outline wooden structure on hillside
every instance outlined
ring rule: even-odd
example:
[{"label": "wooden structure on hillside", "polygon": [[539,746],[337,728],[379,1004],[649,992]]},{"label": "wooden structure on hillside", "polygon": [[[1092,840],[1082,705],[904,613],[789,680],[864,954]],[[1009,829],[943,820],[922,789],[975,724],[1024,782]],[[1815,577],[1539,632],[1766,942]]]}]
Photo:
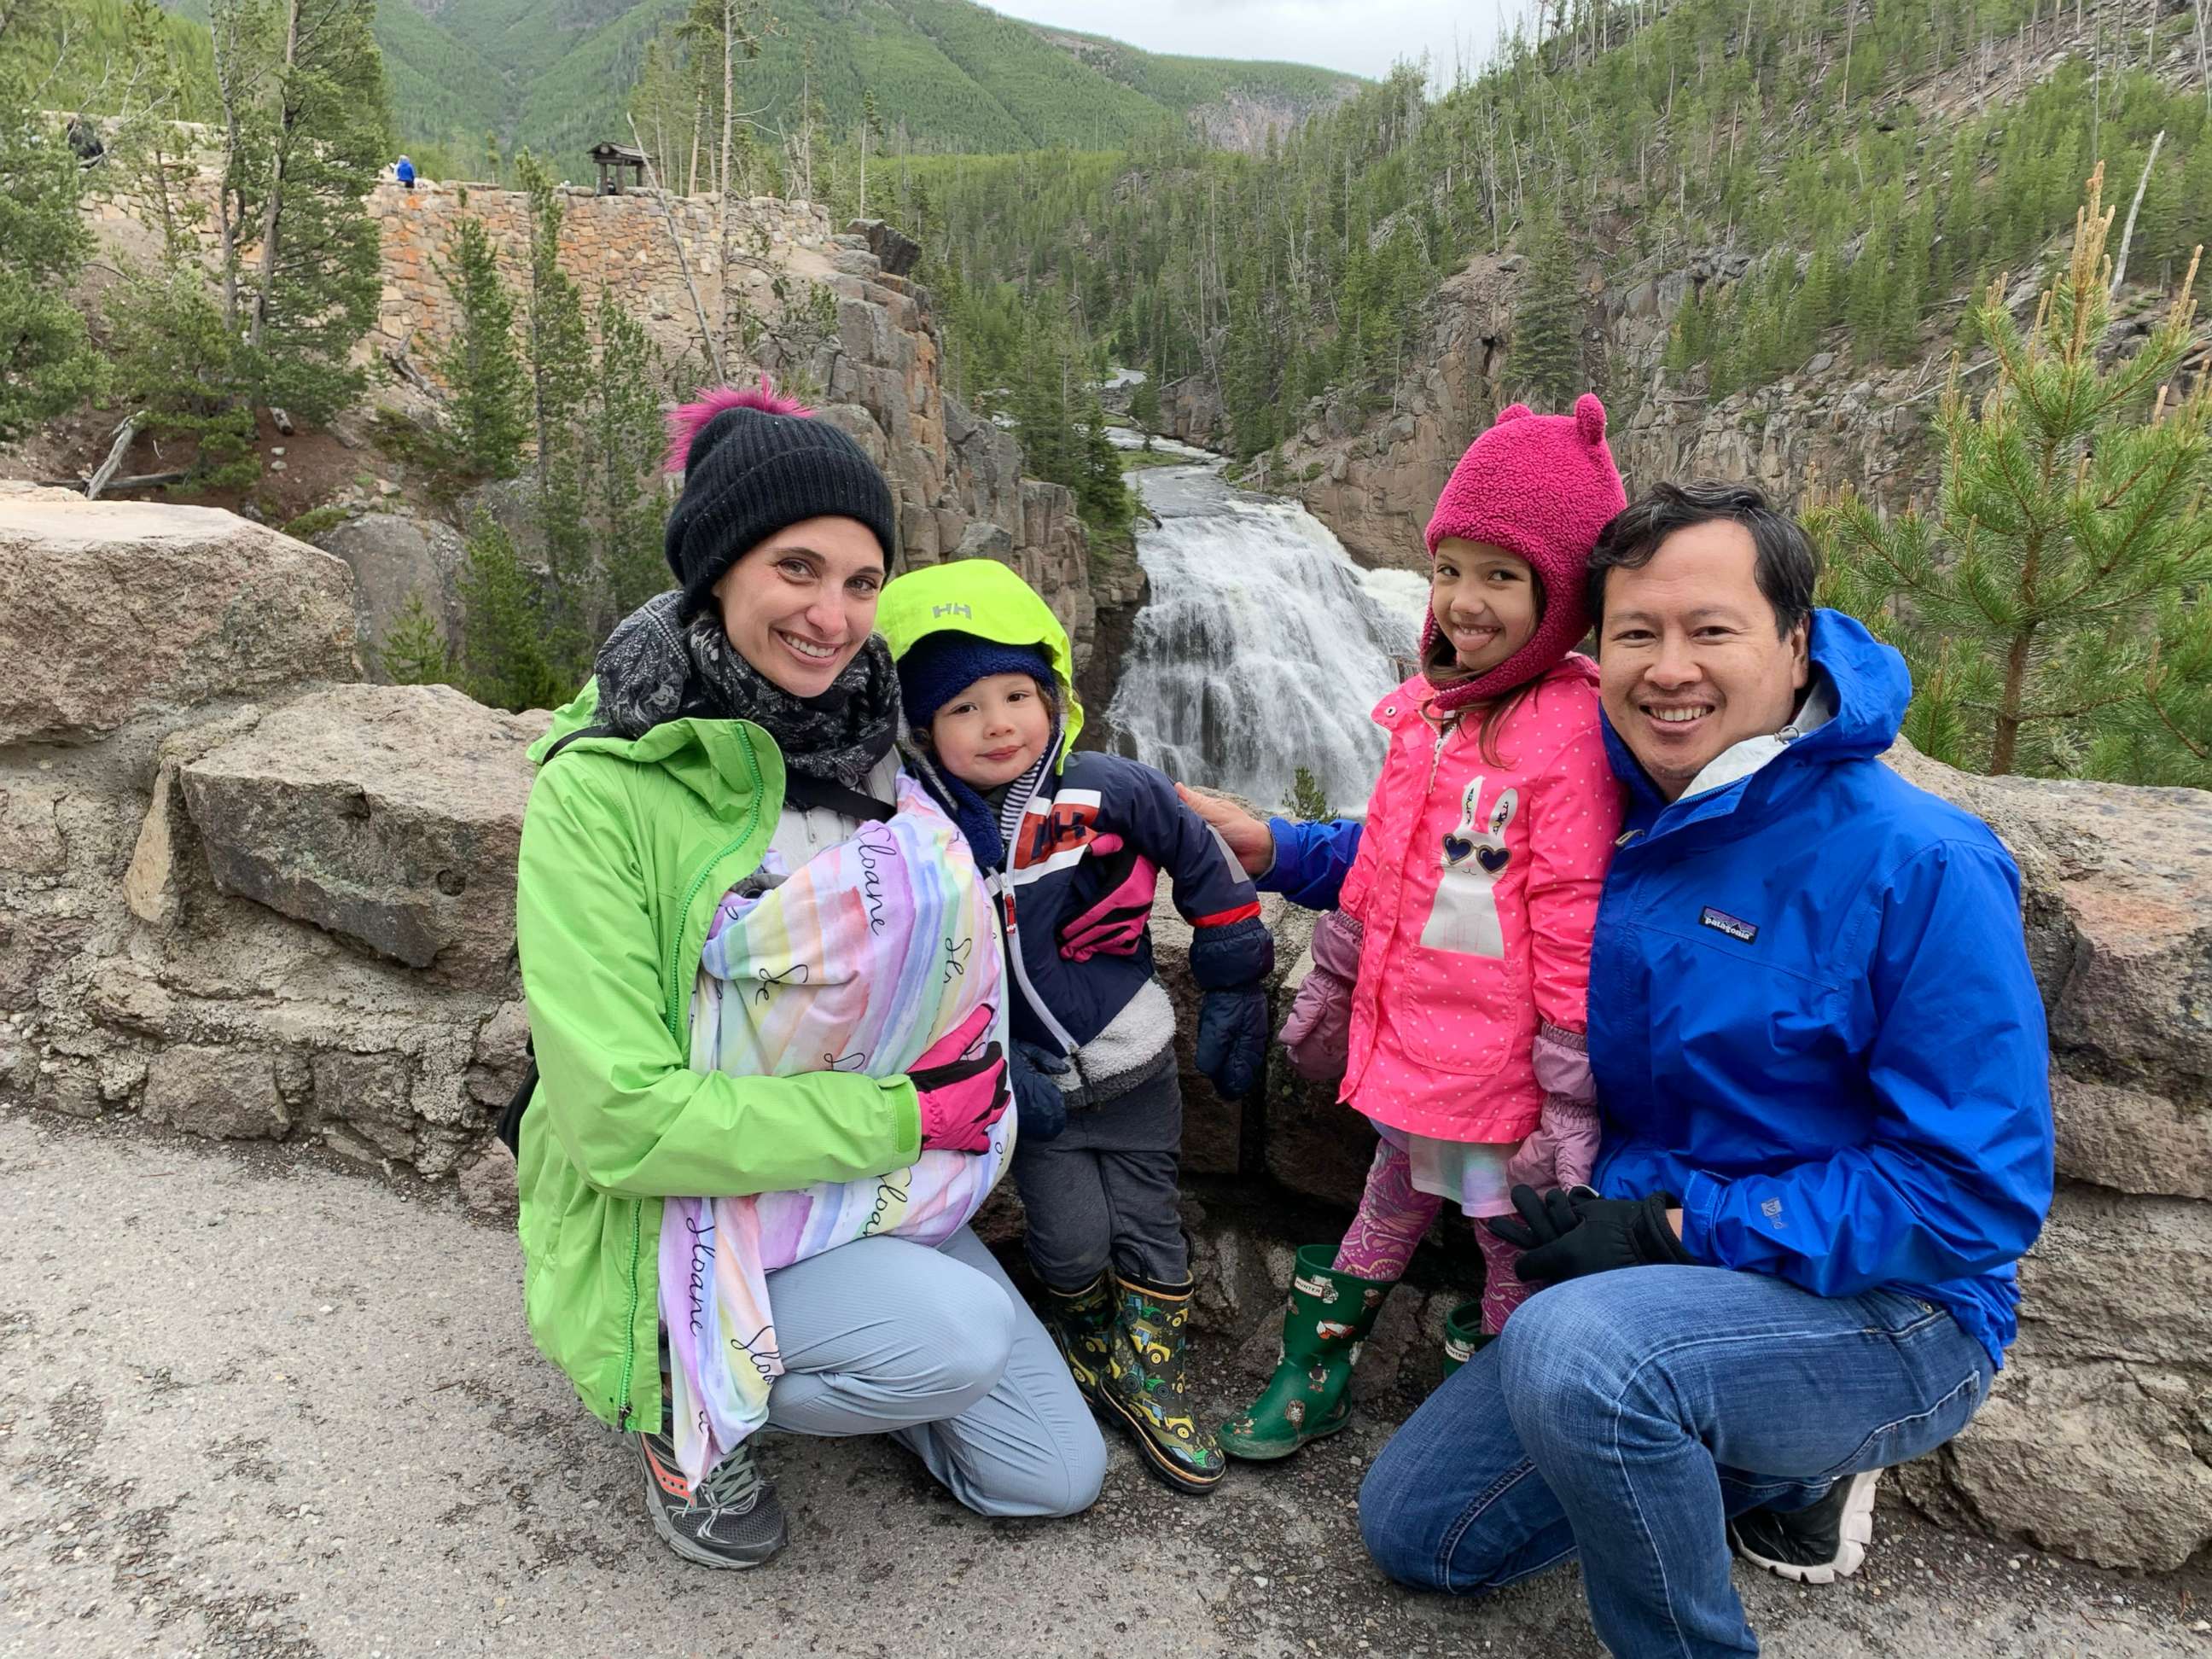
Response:
[{"label": "wooden structure on hillside", "polygon": [[647,159],[643,150],[605,141],[593,146],[589,153],[599,170],[598,194],[617,195],[624,193],[625,187],[641,187]]}]

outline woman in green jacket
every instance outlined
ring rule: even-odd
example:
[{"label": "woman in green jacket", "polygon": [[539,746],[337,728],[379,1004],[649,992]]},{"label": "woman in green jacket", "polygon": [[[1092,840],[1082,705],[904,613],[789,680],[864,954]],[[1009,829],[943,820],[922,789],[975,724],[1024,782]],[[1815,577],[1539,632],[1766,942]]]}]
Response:
[{"label": "woman in green jacket", "polygon": [[[783,1546],[785,1517],[749,1438],[696,1483],[683,1477],[668,1441],[658,1262],[664,1198],[736,1196],[878,1176],[910,1164],[925,1147],[975,1152],[1009,1101],[1000,1070],[955,1083],[839,1072],[749,1078],[691,1070],[690,1020],[702,949],[717,903],[774,850],[788,870],[854,833],[868,803],[892,799],[899,710],[891,657],[872,629],[893,533],[893,501],[884,477],[852,438],[763,388],[720,392],[672,416],[671,465],[686,473],[665,542],[679,586],[627,618],[600,650],[592,679],[532,751],[541,768],[526,814],[519,866],[517,941],[540,1082],[520,1121],[518,1152],[526,1313],[534,1338],[600,1419],[635,1436],[654,1527],[681,1555],[714,1567],[756,1565]],[[769,1393],[769,1425],[799,1434],[892,1433],[969,1507],[990,1516],[1070,1515],[1094,1501],[1103,1469],[1103,1443],[1045,1331],[969,1229],[936,1249],[885,1236],[861,1239],[769,1274],[782,1371]]]}]

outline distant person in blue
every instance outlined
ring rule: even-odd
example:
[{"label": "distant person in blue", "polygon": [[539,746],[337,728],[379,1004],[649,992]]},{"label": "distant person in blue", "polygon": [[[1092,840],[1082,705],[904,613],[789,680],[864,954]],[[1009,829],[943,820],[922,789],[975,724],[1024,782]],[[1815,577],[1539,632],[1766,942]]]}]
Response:
[{"label": "distant person in blue", "polygon": [[410,191],[413,189],[416,178],[416,170],[410,158],[404,154],[398,158],[395,168],[395,177],[403,188]]},{"label": "distant person in blue", "polygon": [[[1481,1595],[1577,1556],[1596,1632],[1616,1656],[1696,1658],[1759,1650],[1730,1579],[1730,1551],[1801,1582],[1826,1583],[1856,1570],[1869,1539],[1875,1473],[1948,1441],[1980,1407],[2015,1329],[2015,1262],[2039,1235],[2051,1196],[2053,1153],[2044,1009],[2025,954],[2015,865],[1986,826],[1882,766],[1911,692],[1903,660],[1847,615],[1812,607],[1817,558],[1801,529],[1749,487],[1657,488],[1608,525],[1589,565],[1608,753],[1629,804],[1595,925],[1588,1043],[1604,1121],[1593,1190],[1514,1193],[1521,1218],[1491,1224],[1526,1250],[1519,1272],[1547,1286],[1420,1407],[1371,1465],[1359,1498],[1364,1538],[1378,1565],[1408,1585]],[[1259,821],[1209,798],[1192,797],[1265,886],[1317,908],[1333,905],[1360,827]]]}]

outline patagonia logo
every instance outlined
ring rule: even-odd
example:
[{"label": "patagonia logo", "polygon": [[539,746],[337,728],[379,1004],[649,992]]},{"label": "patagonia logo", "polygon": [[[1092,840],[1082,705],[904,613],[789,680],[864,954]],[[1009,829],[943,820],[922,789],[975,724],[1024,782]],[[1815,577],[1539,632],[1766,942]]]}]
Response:
[{"label": "patagonia logo", "polygon": [[932,610],[933,617],[940,617],[949,615],[957,615],[973,619],[972,606],[963,603],[947,603],[934,605]]},{"label": "patagonia logo", "polygon": [[1757,927],[1711,907],[1706,907],[1702,912],[1700,918],[1701,924],[1721,932],[1735,939],[1747,944],[1755,941],[1759,930]]}]

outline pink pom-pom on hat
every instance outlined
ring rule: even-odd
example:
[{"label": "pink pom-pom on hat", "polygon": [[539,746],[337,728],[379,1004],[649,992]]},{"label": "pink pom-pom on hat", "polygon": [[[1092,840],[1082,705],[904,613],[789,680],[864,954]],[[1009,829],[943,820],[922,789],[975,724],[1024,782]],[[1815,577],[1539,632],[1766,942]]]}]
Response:
[{"label": "pink pom-pom on hat", "polygon": [[[1502,547],[1526,559],[1543,585],[1544,615],[1529,639],[1506,660],[1471,681],[1450,686],[1438,695],[1434,707],[1445,711],[1498,696],[1550,670],[1565,657],[1589,627],[1583,588],[1588,562],[1600,531],[1627,504],[1624,486],[1606,441],[1606,412],[1599,398],[1585,392],[1570,416],[1537,416],[1524,404],[1510,404],[1463,454],[1441,495],[1425,538],[1432,559],[1440,543],[1449,538]],[[1426,663],[1441,634],[1431,609],[1421,635],[1423,659]]]},{"label": "pink pom-pom on hat", "polygon": [[700,431],[716,416],[730,410],[749,409],[772,415],[804,418],[811,417],[813,410],[793,398],[777,392],[768,375],[763,374],[757,387],[744,388],[726,386],[702,391],[690,402],[678,405],[665,416],[668,445],[663,465],[667,473],[682,473],[687,470],[691,447]]}]

